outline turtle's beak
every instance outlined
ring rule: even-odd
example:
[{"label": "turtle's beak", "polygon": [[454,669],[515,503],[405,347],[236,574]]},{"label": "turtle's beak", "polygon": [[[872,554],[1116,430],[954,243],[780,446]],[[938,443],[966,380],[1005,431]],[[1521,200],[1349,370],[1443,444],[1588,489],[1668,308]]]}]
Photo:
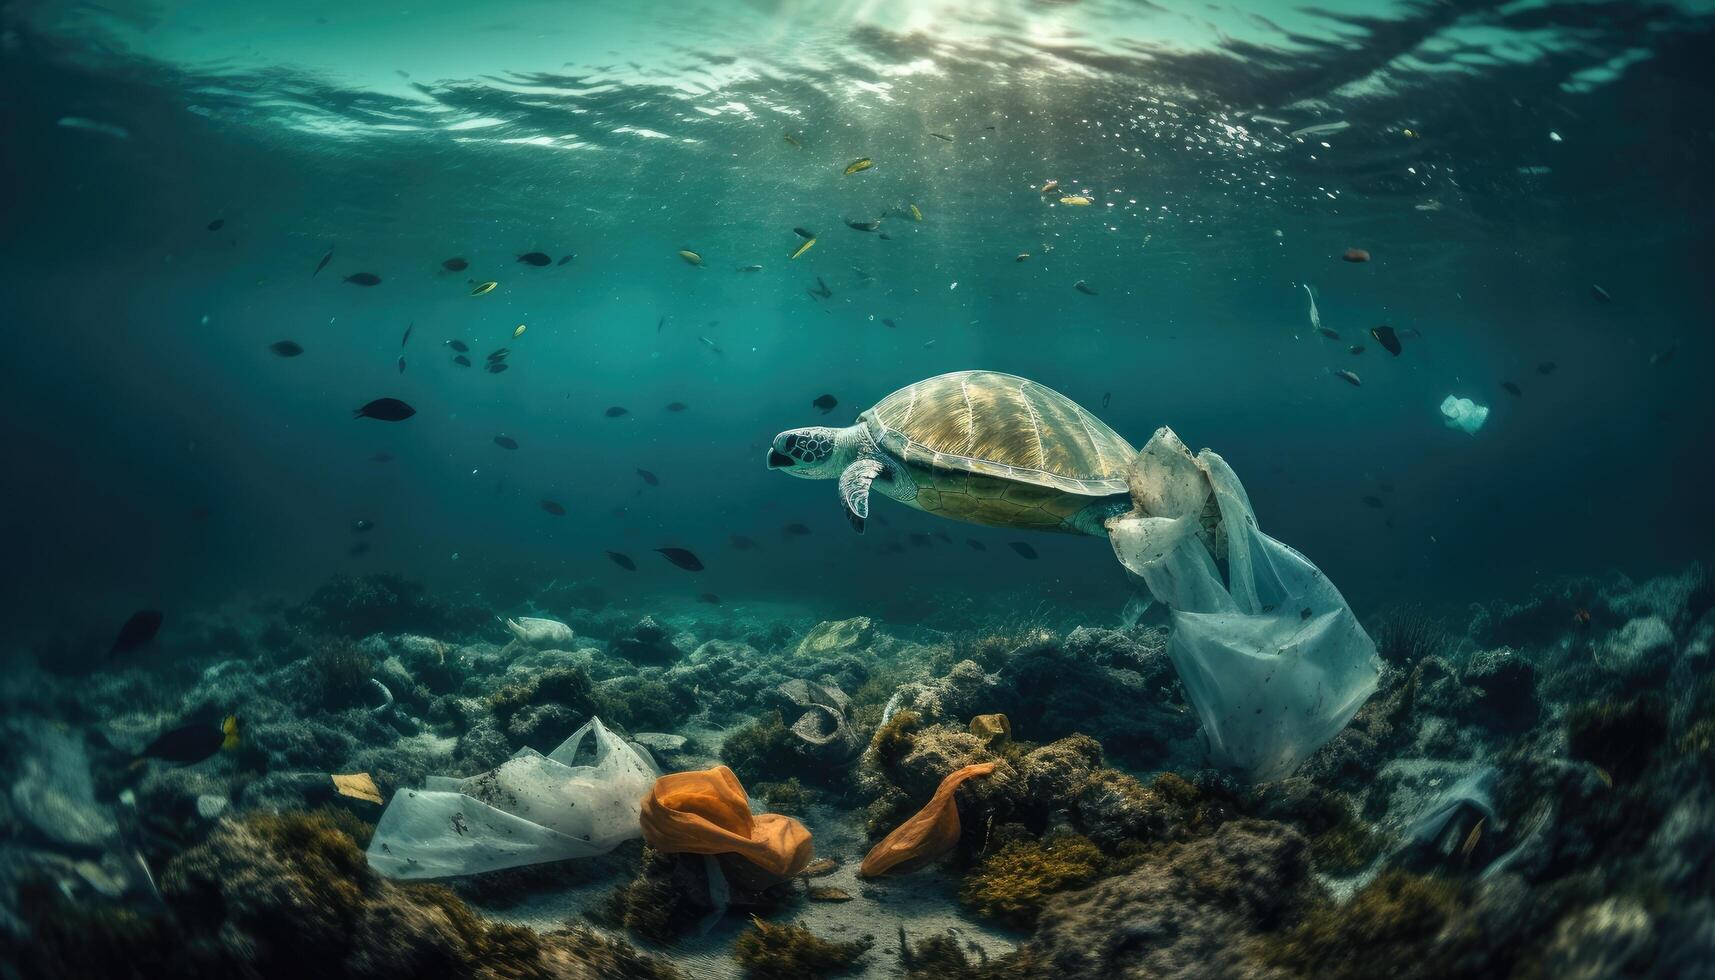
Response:
[{"label": "turtle's beak", "polygon": [[769,453],[767,462],[770,469],[777,469],[792,467],[796,461],[791,457],[771,448]]}]

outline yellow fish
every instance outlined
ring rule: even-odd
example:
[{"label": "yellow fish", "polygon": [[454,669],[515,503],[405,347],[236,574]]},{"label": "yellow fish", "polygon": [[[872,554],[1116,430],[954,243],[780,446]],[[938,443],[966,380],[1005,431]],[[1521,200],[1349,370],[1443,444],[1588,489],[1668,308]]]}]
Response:
[{"label": "yellow fish", "polygon": [[790,259],[794,260],[812,248],[817,242],[817,238],[810,238],[803,242],[791,255]]},{"label": "yellow fish", "polygon": [[512,335],[514,339],[520,337],[526,330],[526,324],[520,324],[515,329]]},{"label": "yellow fish", "polygon": [[475,296],[480,296],[492,291],[497,287],[498,283],[495,281],[488,281],[480,284],[473,289],[470,295]]},{"label": "yellow fish", "polygon": [[1079,195],[1074,195],[1070,196],[1065,196],[1060,199],[1061,204],[1072,206],[1087,206],[1092,203],[1092,199],[1088,197]]},{"label": "yellow fish", "polygon": [[869,169],[873,166],[873,161],[869,158],[860,158],[847,166],[844,171],[844,175],[849,175]]},{"label": "yellow fish", "polygon": [[923,221],[923,215],[920,209],[914,204],[910,204],[909,208],[911,215],[915,221],[919,222]]},{"label": "yellow fish", "polygon": [[240,743],[237,717],[229,715],[223,721],[222,727],[223,737],[221,748],[225,750],[232,750],[237,748]]},{"label": "yellow fish", "polygon": [[699,253],[689,250],[681,249],[677,254],[686,262],[694,266],[698,266],[702,265],[703,260]]}]

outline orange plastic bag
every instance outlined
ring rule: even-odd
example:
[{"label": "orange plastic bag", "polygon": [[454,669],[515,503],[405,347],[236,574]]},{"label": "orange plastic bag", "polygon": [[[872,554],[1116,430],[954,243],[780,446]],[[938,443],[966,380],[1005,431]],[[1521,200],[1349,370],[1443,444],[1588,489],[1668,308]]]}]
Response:
[{"label": "orange plastic bag", "polygon": [[647,844],[664,852],[715,855],[734,853],[764,870],[786,879],[797,874],[811,861],[814,852],[809,831],[797,820],[777,814],[752,815],[745,790],[728,767],[721,765],[711,769],[676,773],[660,777],[642,802],[639,822]]},{"label": "orange plastic bag", "polygon": [[954,796],[959,786],[969,779],[990,774],[995,768],[995,762],[967,765],[944,778],[929,802],[918,812],[871,849],[861,864],[859,874],[864,877],[876,876],[908,861],[918,868],[955,847],[961,837],[961,825]]}]

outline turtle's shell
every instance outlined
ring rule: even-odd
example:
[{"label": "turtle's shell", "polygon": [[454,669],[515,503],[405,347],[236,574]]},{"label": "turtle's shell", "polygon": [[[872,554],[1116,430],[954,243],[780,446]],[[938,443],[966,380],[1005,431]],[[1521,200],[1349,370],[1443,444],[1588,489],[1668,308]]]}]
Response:
[{"label": "turtle's shell", "polygon": [[1067,397],[1027,379],[996,372],[966,370],[926,379],[895,392],[858,417],[877,444],[913,469],[919,478],[919,508],[955,518],[993,525],[1045,527],[1064,523],[1093,498],[1127,494],[1126,475],[1137,451],[1113,430]]}]

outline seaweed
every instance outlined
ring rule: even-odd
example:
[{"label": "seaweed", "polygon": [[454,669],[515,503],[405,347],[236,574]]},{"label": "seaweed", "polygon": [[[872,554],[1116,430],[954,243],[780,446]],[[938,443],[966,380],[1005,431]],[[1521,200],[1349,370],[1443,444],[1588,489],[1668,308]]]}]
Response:
[{"label": "seaweed", "polygon": [[823,939],[797,923],[773,924],[752,916],[753,927],[740,935],[735,945],[733,955],[745,969],[745,975],[756,980],[812,980],[848,971],[873,945],[874,939],[869,937],[849,942],[840,942]]},{"label": "seaweed", "polygon": [[1106,861],[1101,851],[1086,838],[1073,833],[1037,840],[1026,838],[1009,840],[999,849],[983,858],[966,878],[959,895],[962,903],[983,915],[996,919],[1013,928],[1026,929],[1032,926],[1051,895],[1087,884],[1099,875]]},{"label": "seaweed", "polygon": [[890,765],[896,763],[912,750],[915,733],[922,728],[922,719],[916,712],[901,710],[877,729],[871,741],[871,748],[882,761]]},{"label": "seaweed", "polygon": [[1315,904],[1298,924],[1277,933],[1264,935],[1253,942],[1252,955],[1262,962],[1297,975],[1322,980],[1369,980],[1381,967],[1390,977],[1418,980],[1452,977],[1505,975],[1473,963],[1472,953],[1481,942],[1481,933],[1465,910],[1468,897],[1458,883],[1395,870],[1386,872],[1360,890],[1344,906],[1326,900]]}]

